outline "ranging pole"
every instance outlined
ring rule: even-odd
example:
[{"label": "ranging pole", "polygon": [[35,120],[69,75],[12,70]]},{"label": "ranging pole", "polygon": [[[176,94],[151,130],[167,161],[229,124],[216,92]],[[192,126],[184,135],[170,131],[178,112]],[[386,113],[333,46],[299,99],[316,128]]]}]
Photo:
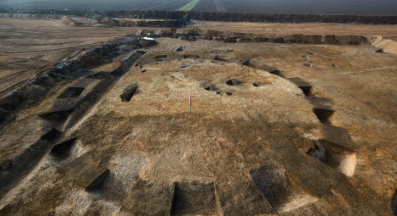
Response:
[{"label": "ranging pole", "polygon": [[177,97],[189,97],[189,102],[190,114],[191,112],[191,97],[201,97],[201,95],[180,95]]}]

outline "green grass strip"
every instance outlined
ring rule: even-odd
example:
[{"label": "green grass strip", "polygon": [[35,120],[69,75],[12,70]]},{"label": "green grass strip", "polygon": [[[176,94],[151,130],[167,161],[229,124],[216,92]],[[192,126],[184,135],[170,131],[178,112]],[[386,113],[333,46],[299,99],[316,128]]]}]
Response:
[{"label": "green grass strip", "polygon": [[177,10],[180,11],[189,11],[195,7],[195,5],[201,0],[193,0],[187,4],[179,9]]}]

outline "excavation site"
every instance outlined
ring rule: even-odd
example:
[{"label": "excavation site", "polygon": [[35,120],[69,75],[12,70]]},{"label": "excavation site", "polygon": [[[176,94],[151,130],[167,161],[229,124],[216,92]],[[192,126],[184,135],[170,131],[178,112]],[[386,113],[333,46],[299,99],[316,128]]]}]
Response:
[{"label": "excavation site", "polygon": [[[154,11],[89,12],[89,17],[55,9],[50,13],[6,11],[3,7],[0,17],[0,215],[104,215],[229,216],[349,215],[397,215],[397,29],[395,16],[287,15],[250,15],[217,12],[177,11]],[[220,7],[223,1],[205,1]]]}]

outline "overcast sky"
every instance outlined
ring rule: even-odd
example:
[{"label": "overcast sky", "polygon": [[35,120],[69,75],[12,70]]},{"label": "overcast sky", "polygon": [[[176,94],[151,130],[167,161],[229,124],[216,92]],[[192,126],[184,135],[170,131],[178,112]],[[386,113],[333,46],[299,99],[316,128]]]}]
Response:
[{"label": "overcast sky", "polygon": [[[290,14],[343,14],[366,15],[393,15],[397,16],[397,0],[216,0],[221,2],[226,9],[231,12],[273,13]],[[176,7],[187,4],[190,0],[0,0],[0,6],[25,9],[30,8],[49,8],[79,10],[83,9],[90,10],[144,10],[175,10]],[[215,0],[199,0],[204,1],[215,2]]]}]

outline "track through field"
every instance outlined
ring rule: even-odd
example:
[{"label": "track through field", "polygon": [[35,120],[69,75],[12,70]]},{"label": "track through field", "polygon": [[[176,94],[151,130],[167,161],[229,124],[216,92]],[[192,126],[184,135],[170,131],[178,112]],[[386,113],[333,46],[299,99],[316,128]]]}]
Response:
[{"label": "track through field", "polygon": [[196,5],[191,11],[198,11],[215,12],[227,12],[227,10],[223,5],[220,0],[200,0]]},{"label": "track through field", "polygon": [[179,9],[177,10],[180,11],[189,11],[196,6],[196,4],[201,0],[193,0],[187,4]]}]

